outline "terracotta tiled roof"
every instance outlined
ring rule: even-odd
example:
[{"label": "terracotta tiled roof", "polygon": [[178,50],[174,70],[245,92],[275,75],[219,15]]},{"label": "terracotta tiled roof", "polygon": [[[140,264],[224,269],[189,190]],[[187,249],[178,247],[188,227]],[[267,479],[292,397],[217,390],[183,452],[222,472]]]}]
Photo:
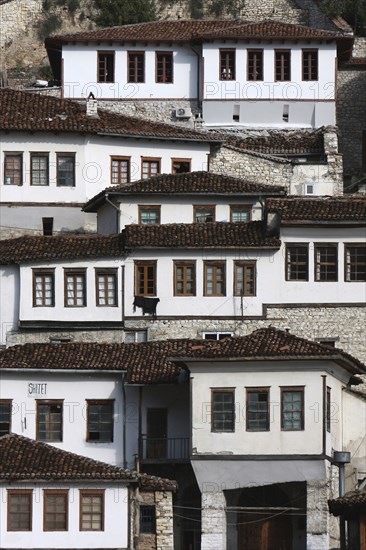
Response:
[{"label": "terracotta tiled roof", "polygon": [[225,143],[236,148],[263,154],[272,155],[280,155],[284,156],[291,155],[324,155],[324,139],[322,131],[312,131],[273,131],[267,132],[267,135],[256,135],[245,137],[240,137],[240,135],[225,133],[215,134],[225,140]]},{"label": "terracotta tiled roof", "polygon": [[56,448],[50,445],[11,433],[0,438],[0,480],[9,482],[18,481],[50,481],[62,482],[75,481],[116,481],[137,482],[142,489],[175,491],[177,487],[174,481],[139,473],[112,465]]},{"label": "terracotta tiled roof", "polygon": [[322,222],[366,222],[366,198],[359,195],[352,196],[313,198],[304,197],[270,198],[267,201],[267,209],[271,212],[278,212],[281,216],[282,222],[311,222],[315,221]]},{"label": "terracotta tiled roof", "polygon": [[232,248],[280,248],[281,241],[276,237],[269,237],[265,235],[265,229],[263,223],[259,221],[244,223],[209,222],[205,223],[149,225],[129,225],[124,229],[126,249],[163,247],[176,248],[210,248],[214,249],[219,247]]},{"label": "terracotta tiled roof", "polygon": [[8,89],[0,89],[0,130],[31,131],[53,131],[74,132],[86,134],[115,134],[126,137],[142,137],[183,140],[205,142],[215,141],[215,137],[203,132],[199,132],[186,128],[124,115],[117,114],[103,109],[98,110],[99,118],[91,118],[86,116],[86,106],[67,99],[63,100],[48,96]]},{"label": "terracotta tiled roof", "polygon": [[362,508],[366,510],[366,491],[352,491],[347,493],[342,497],[330,500],[328,502],[330,512],[337,517],[341,513],[345,513],[353,509]]}]

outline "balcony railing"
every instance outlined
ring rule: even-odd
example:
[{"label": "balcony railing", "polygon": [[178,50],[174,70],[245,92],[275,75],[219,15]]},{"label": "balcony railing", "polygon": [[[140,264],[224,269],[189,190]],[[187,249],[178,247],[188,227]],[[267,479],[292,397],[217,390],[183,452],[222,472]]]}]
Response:
[{"label": "balcony railing", "polygon": [[189,438],[160,438],[150,437],[143,435],[140,439],[140,459],[145,462],[184,462],[189,461]]}]

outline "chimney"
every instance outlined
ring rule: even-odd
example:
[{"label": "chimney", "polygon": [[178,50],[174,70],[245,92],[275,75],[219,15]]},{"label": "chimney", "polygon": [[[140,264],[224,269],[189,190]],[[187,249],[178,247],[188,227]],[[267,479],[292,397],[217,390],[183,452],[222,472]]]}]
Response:
[{"label": "chimney", "polygon": [[98,102],[95,98],[94,94],[91,91],[86,102],[86,117],[95,119],[99,118],[97,107],[98,107]]}]

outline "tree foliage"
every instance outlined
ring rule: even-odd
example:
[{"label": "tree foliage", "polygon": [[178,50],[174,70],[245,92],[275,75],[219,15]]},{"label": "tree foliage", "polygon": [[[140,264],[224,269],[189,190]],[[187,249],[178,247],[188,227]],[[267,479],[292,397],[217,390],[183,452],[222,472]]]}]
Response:
[{"label": "tree foliage", "polygon": [[94,0],[94,3],[99,13],[95,16],[94,20],[97,25],[101,27],[118,26],[118,25],[131,24],[157,20],[157,10],[155,0]]},{"label": "tree foliage", "polygon": [[353,27],[356,35],[362,36],[366,36],[366,0],[321,0],[320,5],[323,12],[330,17],[341,16]]}]

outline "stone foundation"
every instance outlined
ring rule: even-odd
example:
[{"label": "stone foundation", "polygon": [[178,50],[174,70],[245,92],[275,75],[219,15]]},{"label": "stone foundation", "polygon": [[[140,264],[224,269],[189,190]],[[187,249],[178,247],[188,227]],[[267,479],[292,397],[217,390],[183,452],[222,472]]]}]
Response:
[{"label": "stone foundation", "polygon": [[202,504],[201,527],[202,531],[201,540],[201,550],[226,550],[226,501],[223,491],[217,492],[202,492]]},{"label": "stone foundation", "polygon": [[[141,533],[136,537],[138,542],[136,547],[140,550],[173,550],[174,546],[173,531],[173,508],[172,493],[164,491],[148,492],[139,492],[137,499],[139,505],[155,505],[156,513],[156,535]],[[136,524],[139,523],[136,517]]]}]

